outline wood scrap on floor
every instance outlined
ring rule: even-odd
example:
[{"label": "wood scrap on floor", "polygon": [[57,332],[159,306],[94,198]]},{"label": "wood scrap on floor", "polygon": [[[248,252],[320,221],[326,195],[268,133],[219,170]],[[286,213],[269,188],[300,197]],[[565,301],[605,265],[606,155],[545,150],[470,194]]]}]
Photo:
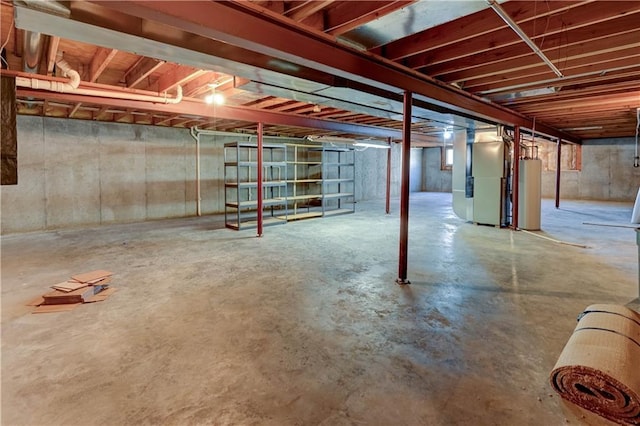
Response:
[{"label": "wood scrap on floor", "polygon": [[43,313],[68,311],[73,309],[81,304],[99,302],[105,300],[117,290],[110,286],[113,273],[105,270],[97,270],[89,272],[74,275],[68,280],[51,286],[52,290],[33,300],[26,304],[29,306],[37,306],[33,313]]}]

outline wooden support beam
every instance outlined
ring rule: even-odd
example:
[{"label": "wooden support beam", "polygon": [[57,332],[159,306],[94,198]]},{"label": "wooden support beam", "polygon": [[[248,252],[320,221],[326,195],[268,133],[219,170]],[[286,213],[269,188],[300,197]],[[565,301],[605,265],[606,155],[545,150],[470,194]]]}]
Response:
[{"label": "wooden support beam", "polygon": [[126,72],[124,77],[127,87],[131,88],[139,84],[152,73],[167,62],[151,58],[143,57],[138,61]]},{"label": "wooden support beam", "polygon": [[99,47],[96,51],[92,59],[90,64],[89,77],[89,82],[95,82],[118,52],[118,50],[114,49],[110,49]]}]

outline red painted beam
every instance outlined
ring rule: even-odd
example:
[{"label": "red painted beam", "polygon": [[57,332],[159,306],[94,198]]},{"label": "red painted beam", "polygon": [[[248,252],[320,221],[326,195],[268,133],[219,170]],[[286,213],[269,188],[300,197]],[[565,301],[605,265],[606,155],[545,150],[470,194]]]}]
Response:
[{"label": "red painted beam", "polygon": [[386,214],[390,214],[390,205],[391,183],[391,162],[392,156],[391,158],[392,148],[392,141],[390,137],[388,140],[390,147],[387,151],[387,156],[386,179],[386,189],[385,210]]},{"label": "red painted beam", "polygon": [[[185,31],[245,49],[349,79],[362,82],[384,90],[399,91],[408,91],[426,98],[456,114],[469,115],[485,120],[532,129],[534,124],[532,119],[500,105],[485,101],[469,93],[381,58],[340,45],[330,36],[304,30],[275,13],[255,8],[249,2],[213,1],[150,2],[145,0],[114,1],[90,0],[90,2],[137,17],[154,21]],[[536,129],[542,133],[579,143],[578,138],[537,122]],[[284,73],[295,74],[295,70],[282,69]]]},{"label": "red painted beam", "polygon": [[399,253],[399,263],[397,283],[402,285],[411,283],[407,280],[408,258],[408,233],[409,211],[410,179],[411,127],[412,92],[405,92],[404,97],[404,114],[403,129],[402,152],[402,166],[401,175],[402,173],[400,204],[400,230]]},{"label": "red painted beam", "polygon": [[560,138],[557,141],[557,152],[556,165],[555,198],[555,208],[558,209],[560,204],[560,194],[561,172],[561,160],[562,144]]},{"label": "red painted beam", "polygon": [[257,236],[262,238],[263,232],[263,123],[259,121],[257,128],[257,189],[256,193],[257,199]]},{"label": "red painted beam", "polygon": [[519,176],[520,154],[520,145],[521,141],[520,128],[515,125],[514,132],[514,148],[513,161],[512,194],[512,227],[514,230],[518,230],[519,202]]},{"label": "red painted beam", "polygon": [[322,130],[367,136],[377,138],[390,138],[398,139],[402,136],[402,131],[373,126],[347,123],[331,120],[311,118],[292,114],[261,110],[257,110],[245,107],[223,106],[210,107],[201,101],[184,100],[178,104],[165,104],[134,100],[107,98],[66,93],[51,92],[22,88],[17,88],[17,96],[21,98],[30,98],[57,101],[102,105],[135,110],[163,112],[176,114],[245,121],[253,123],[261,122],[270,124]]}]

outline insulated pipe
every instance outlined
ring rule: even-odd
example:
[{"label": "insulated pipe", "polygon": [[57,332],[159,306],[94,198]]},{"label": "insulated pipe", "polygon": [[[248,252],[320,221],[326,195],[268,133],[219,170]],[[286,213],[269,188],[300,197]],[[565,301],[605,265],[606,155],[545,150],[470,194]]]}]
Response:
[{"label": "insulated pipe", "polygon": [[386,214],[390,214],[390,203],[391,181],[391,151],[392,139],[388,137],[388,142],[391,148],[387,150],[387,159],[386,182],[386,201],[385,210]]},{"label": "insulated pipe", "polygon": [[257,236],[262,238],[263,232],[263,123],[259,121],[257,128]]},{"label": "insulated pipe", "polygon": [[512,226],[514,230],[518,230],[519,202],[519,174],[520,152],[520,141],[521,137],[520,132],[520,126],[514,126],[514,160],[513,173],[512,206],[513,204],[512,211],[513,215],[512,222]]},{"label": "insulated pipe", "polygon": [[548,58],[519,26],[500,5],[496,0],[486,0],[489,5],[522,40],[545,62],[558,77],[563,77],[562,73]]},{"label": "insulated pipe", "polygon": [[556,174],[555,197],[555,206],[558,210],[560,203],[560,188],[561,166],[561,139],[558,138],[557,143],[557,147],[556,170]]},{"label": "insulated pipe", "polygon": [[407,279],[408,249],[408,232],[409,210],[410,176],[411,128],[412,93],[408,91],[404,91],[403,116],[403,129],[402,152],[402,168],[401,172],[402,176],[400,204],[400,231],[399,254],[399,263],[398,276],[396,283],[402,285],[411,283]]}]

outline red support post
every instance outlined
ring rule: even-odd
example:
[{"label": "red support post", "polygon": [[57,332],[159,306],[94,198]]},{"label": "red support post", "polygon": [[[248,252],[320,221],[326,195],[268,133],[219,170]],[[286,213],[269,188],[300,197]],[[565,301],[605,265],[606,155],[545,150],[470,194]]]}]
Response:
[{"label": "red support post", "polygon": [[263,123],[259,121],[257,129],[257,189],[256,193],[257,199],[257,236],[260,237],[263,235]]},{"label": "red support post", "polygon": [[390,147],[387,151],[387,159],[386,182],[386,204],[385,208],[386,214],[390,214],[390,204],[391,182],[391,154],[392,138],[388,138],[388,142]]},{"label": "red support post", "polygon": [[519,173],[520,151],[520,127],[515,125],[514,130],[514,150],[513,159],[514,163],[513,167],[512,204],[513,205],[512,212],[513,215],[512,220],[512,226],[514,230],[518,230],[519,202]]},{"label": "red support post", "polygon": [[558,210],[560,203],[560,189],[561,167],[561,145],[562,147],[561,139],[558,138],[557,143],[556,171],[555,194],[555,206]]},{"label": "red support post", "polygon": [[407,279],[408,251],[408,233],[409,211],[410,175],[411,128],[412,98],[412,93],[408,91],[404,91],[403,116],[402,164],[401,171],[402,179],[401,183],[400,206],[400,233],[399,256],[399,268],[398,277],[395,283],[403,285],[411,283]]}]

